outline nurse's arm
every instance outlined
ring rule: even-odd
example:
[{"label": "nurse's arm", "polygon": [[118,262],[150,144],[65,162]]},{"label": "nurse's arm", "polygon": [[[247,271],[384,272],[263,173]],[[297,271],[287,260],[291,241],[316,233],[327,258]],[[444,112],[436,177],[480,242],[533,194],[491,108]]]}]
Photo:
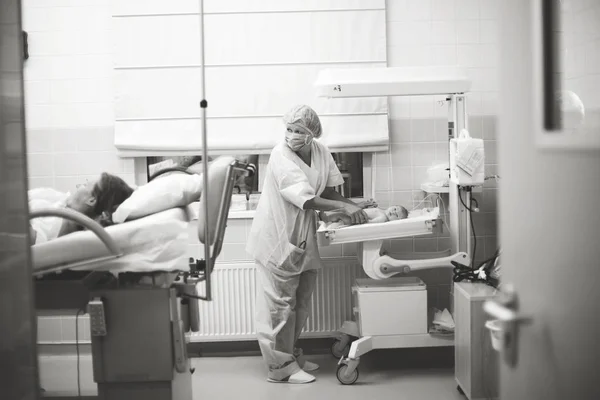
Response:
[{"label": "nurse's arm", "polygon": [[343,212],[351,218],[352,224],[362,224],[368,222],[368,217],[364,211],[352,202],[349,203],[338,200],[333,200],[317,196],[303,203],[303,209],[310,209],[318,211],[332,211],[337,210]]}]

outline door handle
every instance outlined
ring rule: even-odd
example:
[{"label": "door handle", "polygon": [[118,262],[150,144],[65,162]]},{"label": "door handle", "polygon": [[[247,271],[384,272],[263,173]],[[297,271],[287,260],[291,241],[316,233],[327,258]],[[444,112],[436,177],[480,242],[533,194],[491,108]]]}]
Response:
[{"label": "door handle", "polygon": [[501,305],[495,301],[489,301],[484,302],[484,309],[489,315],[498,320],[504,323],[522,323],[526,324],[531,322],[531,318],[519,314],[513,310],[505,306]]},{"label": "door handle", "polygon": [[484,311],[499,322],[501,327],[500,333],[501,351],[501,356],[505,363],[511,368],[516,366],[518,362],[518,342],[519,326],[531,324],[533,320],[530,316],[523,315],[517,312],[518,303],[515,291],[509,286],[507,286],[505,301],[501,305],[498,301],[490,300],[484,302],[483,307]]}]

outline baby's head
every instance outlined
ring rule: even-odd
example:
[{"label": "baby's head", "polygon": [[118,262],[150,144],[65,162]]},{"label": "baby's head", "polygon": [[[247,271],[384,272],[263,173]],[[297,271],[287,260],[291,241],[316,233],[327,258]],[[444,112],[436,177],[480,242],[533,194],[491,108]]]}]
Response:
[{"label": "baby's head", "polygon": [[388,208],[387,208],[385,212],[386,215],[389,221],[391,221],[405,219],[408,217],[408,212],[405,207],[399,206],[392,206]]}]

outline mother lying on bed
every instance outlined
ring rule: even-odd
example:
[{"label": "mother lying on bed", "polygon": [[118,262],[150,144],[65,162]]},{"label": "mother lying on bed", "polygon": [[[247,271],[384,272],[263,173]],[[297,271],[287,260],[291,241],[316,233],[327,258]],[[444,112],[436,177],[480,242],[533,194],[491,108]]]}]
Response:
[{"label": "mother lying on bed", "polygon": [[[112,214],[118,206],[131,196],[134,190],[130,187],[119,177],[106,173],[102,173],[97,181],[79,185],[75,192],[66,194],[52,189],[45,188],[33,189],[28,192],[30,212],[43,208],[68,208],[79,212],[98,222],[104,226],[112,225]],[[84,229],[76,223],[57,217],[44,217],[31,220],[31,234],[32,244],[38,244]]]}]

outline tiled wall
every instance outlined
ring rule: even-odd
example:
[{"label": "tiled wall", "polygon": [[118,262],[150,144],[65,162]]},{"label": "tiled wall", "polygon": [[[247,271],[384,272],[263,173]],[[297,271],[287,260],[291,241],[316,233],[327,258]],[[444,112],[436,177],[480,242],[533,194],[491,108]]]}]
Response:
[{"label": "tiled wall", "polygon": [[[389,66],[395,67],[406,66],[457,64],[465,68],[473,82],[471,92],[467,94],[470,133],[474,137],[484,139],[486,155],[486,175],[496,174],[496,125],[498,78],[497,74],[498,56],[498,29],[497,22],[500,0],[389,0],[387,4],[388,54]],[[427,180],[427,169],[434,163],[447,161],[447,108],[442,95],[407,98],[390,98],[391,152],[377,153],[375,163],[376,198],[383,206],[399,204],[411,207],[418,205],[425,195],[419,186]],[[479,201],[480,212],[474,215],[475,230],[477,239],[477,259],[481,260],[495,251],[497,246],[496,231],[496,182],[488,179],[482,193],[473,196]],[[449,240],[446,233],[436,238],[405,239],[393,241],[391,251],[435,251],[449,248]],[[444,195],[443,200],[448,206],[448,196]]]},{"label": "tiled wall", "polygon": [[[32,187],[51,186],[61,190],[71,190],[75,184],[87,178],[92,179],[101,171],[115,172],[133,183],[133,161],[118,159],[112,143],[114,117],[113,113],[112,68],[110,29],[110,0],[24,0],[24,27],[30,34],[30,59],[26,67],[26,80],[30,182]],[[498,85],[497,70],[497,17],[500,0],[387,0],[387,37],[389,66],[413,66],[437,64],[458,64],[466,67],[473,81],[472,92],[468,94],[469,122],[472,136],[485,139],[486,153],[486,175],[496,174],[496,105]],[[447,141],[446,106],[438,102],[444,98],[417,97],[411,98],[390,98],[391,151],[375,154],[375,196],[382,206],[400,204],[410,207],[417,205],[425,194],[419,188],[427,175],[427,167],[436,161],[445,161]],[[493,253],[497,246],[496,225],[496,206],[497,188],[494,180],[488,180],[482,193],[476,195],[481,212],[474,216],[478,260]],[[229,220],[221,262],[251,261],[244,248],[251,220]],[[449,239],[446,233],[435,237],[400,239],[386,242],[386,248],[393,253],[438,251],[449,248]],[[51,339],[60,333],[68,340],[74,334],[68,329],[72,317],[56,316],[47,321]],[[449,271],[426,271],[420,275],[430,286],[438,286],[438,292],[449,291]],[[323,257],[352,256],[356,251],[355,244],[320,249]],[[195,239],[195,228],[191,225],[190,256],[202,257],[202,248]]]},{"label": "tiled wall", "polygon": [[77,183],[96,179],[102,170],[120,175],[129,183],[133,183],[133,160],[118,159],[113,143],[114,121],[114,97],[112,73],[111,0],[22,0],[23,29],[28,32],[30,57],[25,63],[25,92],[29,175],[31,188],[48,186],[64,191],[73,190]]}]

